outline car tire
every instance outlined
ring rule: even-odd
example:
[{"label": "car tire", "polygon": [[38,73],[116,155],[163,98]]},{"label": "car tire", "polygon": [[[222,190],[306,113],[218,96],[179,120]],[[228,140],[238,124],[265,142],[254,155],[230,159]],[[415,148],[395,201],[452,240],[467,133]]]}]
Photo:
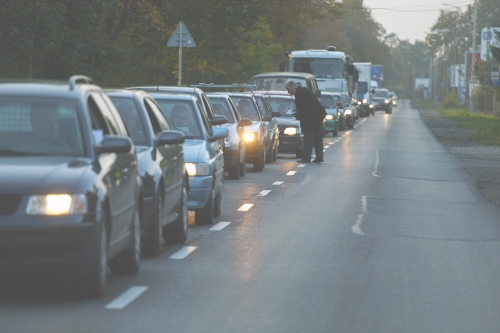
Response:
[{"label": "car tire", "polygon": [[338,135],[339,130],[338,127],[338,123],[336,123],[336,126],[334,131],[332,131],[332,135],[333,137],[337,137]]},{"label": "car tire", "polygon": [[99,223],[100,228],[97,253],[95,259],[95,264],[90,275],[86,278],[85,283],[85,289],[87,293],[91,298],[95,298],[102,297],[105,292],[105,287],[107,279],[108,259],[108,241],[107,230],[106,226],[108,222],[107,212],[103,209],[101,223]]},{"label": "car tire", "polygon": [[186,242],[188,231],[188,199],[187,186],[184,182],[183,185],[181,197],[177,211],[177,219],[173,222],[167,226],[163,227],[163,238],[167,243],[174,244],[178,244]]},{"label": "car tire", "polygon": [[139,270],[140,266],[141,248],[141,231],[139,215],[139,210],[137,206],[134,215],[134,219],[132,227],[132,241],[130,247],[120,254],[111,260],[110,259],[109,265],[111,272],[115,275],[129,275],[136,274]]},{"label": "car tire", "polygon": [[221,215],[221,211],[222,195],[221,190],[220,188],[214,199],[214,203],[213,216],[216,217],[220,216]]},{"label": "car tire", "polygon": [[241,171],[240,163],[240,159],[239,161],[240,155],[239,151],[238,150],[237,158],[234,166],[230,168],[229,169],[229,179],[239,180]]},{"label": "car tire", "polygon": [[163,235],[161,222],[163,214],[163,202],[161,194],[161,188],[157,191],[159,192],[156,196],[155,214],[154,218],[151,222],[150,228],[147,237],[143,246],[144,251],[146,256],[156,257],[160,255],[162,250],[163,244]]},{"label": "car tire", "polygon": [[278,141],[277,141],[273,150],[273,161],[277,161],[278,147],[279,143],[278,145]]},{"label": "car tire", "polygon": [[242,162],[240,162],[240,177],[246,175],[246,151],[245,151]]},{"label": "car tire", "polygon": [[211,225],[213,222],[213,214],[214,206],[213,193],[213,189],[212,189],[206,204],[204,208],[195,210],[195,224],[198,225]]},{"label": "car tire", "polygon": [[274,162],[273,157],[273,151],[274,149],[272,145],[269,148],[267,153],[265,157],[265,163],[269,163],[269,164]]},{"label": "car tire", "polygon": [[259,172],[263,171],[265,164],[265,148],[263,145],[260,153],[259,156],[254,159],[253,168],[253,169],[255,172]]}]

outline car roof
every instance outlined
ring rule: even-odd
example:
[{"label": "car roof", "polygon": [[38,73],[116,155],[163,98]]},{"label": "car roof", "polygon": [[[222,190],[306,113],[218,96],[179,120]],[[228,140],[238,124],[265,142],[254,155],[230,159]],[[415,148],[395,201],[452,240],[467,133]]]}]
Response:
[{"label": "car roof", "polygon": [[19,96],[23,95],[52,97],[69,98],[77,98],[83,94],[87,90],[102,90],[102,88],[94,84],[90,78],[84,77],[89,80],[79,81],[78,80],[81,76],[74,75],[67,81],[32,80],[24,80],[4,81],[0,82],[0,93],[6,95],[15,95]]},{"label": "car roof", "polygon": [[196,97],[190,95],[184,94],[167,94],[156,91],[151,91],[147,93],[152,97],[156,99],[171,100],[190,100],[196,103],[197,101]]},{"label": "car roof", "polygon": [[292,77],[309,78],[314,78],[314,75],[310,73],[296,72],[267,72],[265,73],[261,73],[254,76],[253,78],[268,77],[288,77],[288,78]]},{"label": "car roof", "polygon": [[125,89],[130,90],[139,90],[161,92],[169,92],[188,93],[199,93],[203,92],[201,89],[193,87],[189,87],[169,86],[163,86],[157,85],[159,86],[143,86],[129,87]]}]

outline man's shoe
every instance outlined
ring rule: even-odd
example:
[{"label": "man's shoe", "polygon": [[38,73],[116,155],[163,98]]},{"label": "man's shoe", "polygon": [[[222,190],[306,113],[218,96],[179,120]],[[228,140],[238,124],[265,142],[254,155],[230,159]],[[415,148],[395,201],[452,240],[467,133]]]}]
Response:
[{"label": "man's shoe", "polygon": [[316,163],[322,163],[325,161],[322,159],[315,159],[311,162]]},{"label": "man's shoe", "polygon": [[301,160],[297,160],[297,162],[302,163],[311,163],[311,160],[303,159],[299,159]]}]

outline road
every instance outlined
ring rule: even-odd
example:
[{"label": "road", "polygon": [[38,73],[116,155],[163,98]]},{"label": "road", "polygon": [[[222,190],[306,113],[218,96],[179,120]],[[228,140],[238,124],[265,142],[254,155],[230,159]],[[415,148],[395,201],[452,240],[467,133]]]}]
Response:
[{"label": "road", "polygon": [[500,237],[499,208],[485,199],[458,159],[449,153],[434,137],[407,101],[402,101],[390,116],[378,111],[373,118],[361,119],[353,130],[341,132],[338,138],[325,137],[324,164],[298,164],[293,155],[281,155],[277,162],[267,165],[262,173],[252,172],[250,166],[246,176],[237,181],[225,179],[222,212],[214,226],[190,226],[187,244],[165,247],[161,257],[144,259],[138,276],[110,277],[105,297],[95,300],[80,297],[68,280],[39,278],[32,274],[29,278],[3,281],[0,291],[0,332],[190,332],[259,332],[440,332],[500,332]]}]

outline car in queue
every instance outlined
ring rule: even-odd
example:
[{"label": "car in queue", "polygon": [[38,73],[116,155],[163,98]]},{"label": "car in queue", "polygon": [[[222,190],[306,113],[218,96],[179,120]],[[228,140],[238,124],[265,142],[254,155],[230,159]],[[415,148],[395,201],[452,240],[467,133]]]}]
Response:
[{"label": "car in queue", "polygon": [[251,84],[255,86],[255,91],[269,91],[273,90],[286,91],[285,86],[288,81],[293,81],[299,86],[307,87],[314,93],[316,97],[320,97],[322,92],[319,89],[314,75],[310,73],[290,72],[269,72],[265,73],[261,73],[252,77]]},{"label": "car in queue", "polygon": [[340,95],[336,93],[330,92],[322,92],[320,100],[327,114],[325,120],[325,135],[331,132],[333,136],[338,136],[340,129],[345,129],[345,120],[343,116],[343,106]]},{"label": "car in queue", "polygon": [[143,253],[152,256],[157,256],[161,253],[163,241],[170,243],[182,243],[187,239],[188,225],[188,196],[189,180],[185,169],[183,148],[184,134],[179,131],[172,130],[165,116],[153,98],[143,91],[119,90],[105,90],[117,109],[135,146],[139,170],[142,181],[141,231],[142,237]]},{"label": "car in queue", "polygon": [[76,75],[71,77],[68,82],[46,82],[36,81],[0,84],[0,245],[0,271],[9,273],[33,271],[51,274],[69,274],[82,283],[87,295],[98,297],[104,295],[109,267],[112,274],[134,274],[139,271],[141,251],[140,222],[141,200],[141,182],[133,143],[118,112],[105,92],[88,77]]},{"label": "car in queue", "polygon": [[263,171],[265,164],[265,158],[270,146],[265,144],[269,144],[268,134],[264,117],[261,112],[254,97],[250,94],[243,92],[220,92],[217,94],[224,94],[229,96],[237,108],[241,118],[250,120],[252,124],[243,128],[245,132],[244,136],[246,143],[246,161],[253,164],[253,171],[259,172]]},{"label": "car in queue", "polygon": [[357,108],[354,108],[352,104],[352,100],[347,93],[343,92],[339,94],[341,95],[343,106],[344,112],[345,124],[346,128],[351,129],[353,129],[355,121],[356,121],[356,114]]},{"label": "car in queue", "polygon": [[[206,114],[203,112],[201,104],[194,96],[179,94],[167,94],[159,92],[148,92],[154,98],[174,130],[178,130],[184,133],[185,139],[183,146],[185,164],[189,179],[188,209],[195,211],[195,225],[208,225],[213,223],[213,217],[221,215],[222,186],[224,175],[224,159],[223,146],[219,143],[229,136],[228,128],[212,125]],[[216,115],[214,119],[219,116],[227,122],[227,117]]]},{"label": "car in queue", "polygon": [[294,113],[296,108],[295,105],[294,97],[285,91],[256,91],[255,94],[262,94],[268,102],[274,112],[279,112],[280,116],[276,117],[278,123],[279,135],[279,145],[278,152],[287,153],[295,153],[297,158],[301,158],[303,156],[304,146],[304,136],[301,130],[300,121],[295,118]]},{"label": "car in queue", "polygon": [[391,114],[392,112],[392,100],[387,89],[383,88],[379,88],[377,89],[373,89],[372,91],[374,98],[375,111],[379,111],[380,110],[385,111],[386,114]]},{"label": "car in queue", "polygon": [[358,111],[359,117],[367,117],[370,115],[374,116],[374,102],[373,93],[371,89],[370,92],[367,96],[367,98],[363,98],[362,100],[357,100]]},{"label": "car in queue", "polygon": [[277,160],[277,155],[279,148],[279,137],[280,131],[278,125],[278,120],[275,118],[280,116],[280,112],[274,112],[272,108],[262,94],[257,93],[253,92],[252,94],[255,99],[260,110],[266,125],[267,134],[266,151],[267,151],[265,161],[267,163],[272,163]]},{"label": "car in queue", "polygon": [[246,142],[244,138],[245,131],[244,126],[251,126],[252,122],[248,119],[242,119],[234,104],[228,95],[214,94],[207,93],[207,95],[212,105],[215,114],[225,116],[228,120],[227,124],[220,125],[223,127],[227,127],[229,131],[229,135],[224,140],[224,165],[229,174],[229,178],[237,180],[238,179],[246,174]]},{"label": "car in queue", "polygon": [[389,92],[390,94],[390,96],[392,100],[392,105],[393,107],[397,107],[397,96],[395,92],[391,91]]}]

